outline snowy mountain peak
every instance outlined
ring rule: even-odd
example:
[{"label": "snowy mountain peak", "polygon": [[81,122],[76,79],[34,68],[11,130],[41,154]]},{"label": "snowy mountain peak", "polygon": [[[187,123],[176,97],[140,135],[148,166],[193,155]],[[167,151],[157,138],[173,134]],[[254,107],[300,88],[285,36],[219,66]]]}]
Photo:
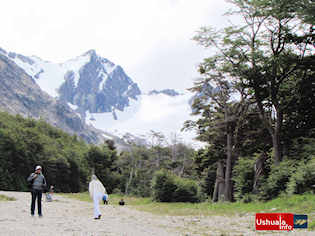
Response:
[{"label": "snowy mountain peak", "polygon": [[93,56],[97,56],[96,51],[95,49],[91,49],[89,50],[82,55],[90,55],[92,57]]},{"label": "snowy mountain peak", "polygon": [[116,110],[123,111],[130,103],[130,99],[137,100],[137,96],[142,94],[137,84],[133,82],[131,78],[127,75],[121,66],[118,66],[109,60],[98,55],[94,49],[88,51],[79,56],[61,63],[54,63],[43,60],[36,56],[28,57],[1,49],[0,53],[4,55],[14,62],[36,81],[40,88],[52,96],[62,100],[70,104],[77,106],[77,111],[84,117],[86,111],[96,113],[109,112],[114,114]]},{"label": "snowy mountain peak", "polygon": [[0,47],[0,54],[7,55],[7,52],[3,49]]}]

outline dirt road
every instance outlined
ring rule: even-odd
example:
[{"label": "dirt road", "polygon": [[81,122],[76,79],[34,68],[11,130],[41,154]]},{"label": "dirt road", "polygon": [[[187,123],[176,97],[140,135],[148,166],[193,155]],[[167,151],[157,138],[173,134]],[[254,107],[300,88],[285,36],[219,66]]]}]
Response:
[{"label": "dirt road", "polygon": [[[0,191],[0,194],[13,197],[17,199],[16,201],[0,202],[0,235],[11,236],[45,235],[54,236],[72,235],[75,236],[140,236],[164,236],[181,235],[185,236],[200,235],[255,235],[254,224],[254,215],[249,215],[236,217],[216,216],[207,217],[203,216],[159,216],[131,209],[127,206],[101,205],[102,218],[99,220],[93,220],[93,204],[72,199],[65,198],[59,195],[54,195],[55,202],[47,202],[43,198],[43,217],[33,216],[30,215],[30,201],[31,197],[30,193],[18,192],[8,192]],[[304,231],[290,232],[290,235],[309,235]]]}]

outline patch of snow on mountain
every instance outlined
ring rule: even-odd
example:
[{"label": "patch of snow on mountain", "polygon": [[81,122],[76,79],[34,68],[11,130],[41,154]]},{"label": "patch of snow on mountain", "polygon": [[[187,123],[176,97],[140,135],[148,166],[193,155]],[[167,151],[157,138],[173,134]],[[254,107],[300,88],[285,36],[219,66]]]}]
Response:
[{"label": "patch of snow on mountain", "polygon": [[0,47],[0,54],[7,56],[7,52],[3,49]]},{"label": "patch of snow on mountain", "polygon": [[114,71],[116,67],[117,66],[110,63],[105,63],[103,64],[104,66],[107,74],[113,73],[111,72]]},{"label": "patch of snow on mountain", "polygon": [[103,133],[102,135],[104,138],[112,140],[113,138]]},{"label": "patch of snow on mountain", "polygon": [[42,62],[41,67],[44,71],[44,72],[40,74],[39,78],[36,81],[40,88],[46,92],[50,95],[54,97],[58,97],[58,89],[63,82],[64,80],[64,76],[65,72],[61,66],[60,64],[50,63],[51,62],[47,63],[43,63]]},{"label": "patch of snow on mountain", "polygon": [[73,59],[69,60],[64,63],[57,64],[46,61],[44,61],[38,57],[35,56],[29,57],[34,63],[32,64],[22,60],[19,56],[8,57],[13,61],[20,67],[29,75],[35,79],[40,88],[46,92],[50,95],[54,97],[59,96],[57,91],[60,86],[64,81],[64,76],[66,72],[70,71],[74,71],[74,81],[76,86],[80,77],[79,73],[79,69],[83,66],[90,61],[90,55],[83,55]]},{"label": "patch of snow on mountain", "polygon": [[72,110],[75,110],[79,107],[76,105],[74,105],[68,102],[67,104],[69,105]]},{"label": "patch of snow on mountain", "polygon": [[79,73],[79,69],[91,60],[89,55],[83,55],[73,59],[69,60],[64,63],[60,63],[58,64],[44,61],[37,57],[30,57],[35,62],[32,66],[19,60],[16,60],[16,63],[26,71],[30,76],[35,77],[36,73],[38,78],[34,78],[39,86],[43,90],[53,97],[58,97],[58,89],[64,81],[64,75],[69,71],[73,71],[75,76],[74,77],[74,81],[76,86],[80,77]]},{"label": "patch of snow on mountain", "polygon": [[60,64],[64,73],[64,74],[68,71],[73,71],[75,75],[74,80],[75,86],[77,86],[80,77],[79,72],[80,68],[82,67],[90,61],[90,56],[89,54],[86,54],[82,55],[73,59],[71,59],[67,61],[64,63]]},{"label": "patch of snow on mountain", "polygon": [[124,93],[123,92],[122,96],[129,96],[127,95],[128,93],[128,92],[132,87],[132,85],[128,85],[128,87]]},{"label": "patch of snow on mountain", "polygon": [[[129,106],[124,109],[124,111],[115,110],[115,112],[118,118],[118,120],[114,120],[113,115],[113,114],[109,112],[105,113],[90,113],[88,110],[86,113],[86,123],[90,124],[99,129],[109,131],[110,127],[119,125],[119,123],[127,122],[130,118],[131,120],[133,115],[137,113],[141,105],[141,99],[139,96],[138,100],[130,99],[130,103]],[[115,129],[111,129],[112,132]]]},{"label": "patch of snow on mountain", "polygon": [[103,78],[102,79],[102,80],[100,84],[99,85],[99,90],[102,90],[106,81],[108,77],[108,75],[103,72],[105,71],[102,70],[100,71],[98,76]]},{"label": "patch of snow on mountain", "polygon": [[[166,137],[169,140],[172,134],[175,133],[179,134],[182,138],[183,142],[199,147],[203,145],[195,140],[194,141],[195,134],[193,131],[189,132],[180,132],[184,122],[187,120],[191,120],[196,118],[190,116],[191,108],[188,102],[192,94],[186,94],[174,97],[163,94],[157,94],[155,95],[142,95],[138,97],[138,101],[133,100],[129,107],[122,112],[116,110],[118,120],[114,120],[111,113],[97,113],[89,114],[87,111],[86,122],[101,130],[105,130],[117,136],[122,137],[127,133],[130,133],[136,136],[140,136],[147,135],[152,130],[162,132]],[[92,116],[95,120],[91,120]]]},{"label": "patch of snow on mountain", "polygon": [[35,63],[34,64],[30,64],[21,60],[19,59],[21,58],[16,57],[14,58],[9,58],[12,60],[20,67],[29,75],[32,77],[36,77],[34,76],[41,71],[41,67]]},{"label": "patch of snow on mountain", "polygon": [[93,113],[91,113],[88,111],[86,111],[85,116],[85,123],[89,125],[91,125],[97,128],[99,127],[95,126],[95,119],[93,115]]},{"label": "patch of snow on mountain", "polygon": [[20,67],[30,76],[34,78],[41,89],[48,93],[50,95],[54,97],[58,96],[56,89],[62,84],[64,75],[65,72],[62,70],[60,65],[45,61],[44,61],[38,57],[34,56],[30,57],[30,59],[35,63],[32,63],[32,64],[22,60],[19,56],[10,57],[10,53],[7,55],[9,59],[13,61]]}]

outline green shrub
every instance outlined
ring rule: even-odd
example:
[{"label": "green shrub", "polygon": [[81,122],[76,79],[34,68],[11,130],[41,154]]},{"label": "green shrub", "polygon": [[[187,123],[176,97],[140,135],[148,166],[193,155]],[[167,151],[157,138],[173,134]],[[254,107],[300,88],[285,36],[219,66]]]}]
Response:
[{"label": "green shrub", "polygon": [[249,194],[252,193],[253,189],[255,171],[254,169],[255,159],[245,158],[240,158],[236,164],[233,169],[233,175],[232,179],[234,182],[234,196],[236,200],[242,200],[242,199],[247,202],[251,201],[251,197],[249,197]]},{"label": "green shrub", "polygon": [[315,138],[310,138],[300,137],[293,140],[292,139],[292,143],[290,146],[289,150],[288,155],[290,158],[290,159],[301,160],[310,160],[313,156],[315,152]]},{"label": "green shrub", "polygon": [[115,188],[115,190],[114,188],[112,194],[123,195],[123,193],[119,188]]},{"label": "green shrub", "polygon": [[257,194],[249,193],[245,193],[247,194],[244,194],[240,200],[242,201],[240,202],[247,203],[259,201],[258,200]]},{"label": "green shrub", "polygon": [[313,156],[311,160],[305,163],[306,162],[301,161],[299,165],[297,166],[296,170],[292,175],[289,182],[288,186],[287,191],[290,194],[301,194],[307,192],[313,192],[314,194],[315,188],[315,156]]},{"label": "green shrub", "polygon": [[176,202],[198,202],[200,199],[200,189],[196,183],[195,181],[181,178],[177,177],[176,179],[176,183],[175,183],[177,187],[175,191],[173,200]]},{"label": "green shrub", "polygon": [[165,170],[160,170],[155,173],[152,183],[153,193],[153,197],[156,201],[163,202],[196,202],[200,201],[201,195],[201,191],[199,187],[196,182],[176,176],[170,172]]},{"label": "green shrub", "polygon": [[142,175],[137,175],[133,180],[130,186],[129,185],[130,191],[128,192],[132,195],[142,197],[149,197],[151,196],[151,192],[152,190],[150,184],[151,180]]},{"label": "green shrub", "polygon": [[289,181],[292,174],[296,167],[294,163],[294,161],[286,160],[282,160],[278,165],[272,164],[270,170],[268,177],[265,179],[260,188],[259,199],[264,200],[270,200],[280,195],[278,194],[285,192]]},{"label": "green shrub", "polygon": [[156,172],[153,178],[152,183],[153,193],[153,197],[156,201],[163,202],[172,202],[174,193],[177,187],[175,183],[175,176],[173,175],[169,172],[165,170],[161,170]]}]

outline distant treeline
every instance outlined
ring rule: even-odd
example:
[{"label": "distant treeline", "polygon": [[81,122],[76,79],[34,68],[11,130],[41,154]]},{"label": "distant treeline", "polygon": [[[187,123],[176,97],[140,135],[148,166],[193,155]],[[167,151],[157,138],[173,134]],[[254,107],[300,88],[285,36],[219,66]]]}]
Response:
[{"label": "distant treeline", "polygon": [[92,170],[93,170],[104,184],[109,193],[113,192],[143,196],[151,196],[153,192],[152,181],[155,172],[162,169],[166,171],[170,171],[175,175],[182,177],[186,177],[193,176],[194,169],[192,167],[195,150],[173,140],[173,145],[161,145],[165,140],[162,134],[155,132],[151,132],[151,140],[155,142],[149,147],[141,147],[130,144],[130,151],[118,153],[113,142],[109,141],[97,146],[88,144],[76,136],[72,136],[48,124],[42,120],[36,120],[29,118],[24,118],[19,115],[14,116],[4,112],[0,112],[0,190],[28,191],[26,179],[29,174],[33,172],[36,165],[41,165],[47,181],[48,186],[54,185],[56,191],[61,192],[75,192],[86,191]]}]

